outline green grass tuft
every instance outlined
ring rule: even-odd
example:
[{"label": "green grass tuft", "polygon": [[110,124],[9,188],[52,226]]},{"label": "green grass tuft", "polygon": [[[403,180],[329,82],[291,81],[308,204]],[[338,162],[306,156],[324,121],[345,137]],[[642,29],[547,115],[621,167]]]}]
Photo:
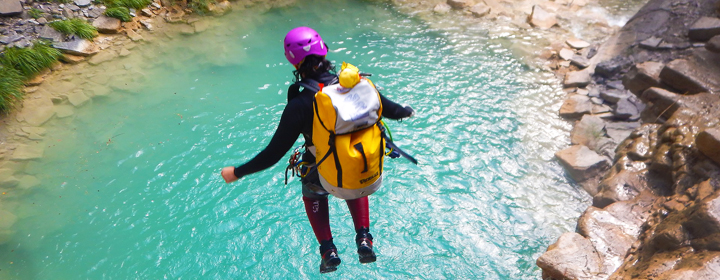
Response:
[{"label": "green grass tuft", "polygon": [[23,77],[16,69],[0,65],[0,112],[7,112],[15,106],[23,97]]},{"label": "green grass tuft", "polygon": [[189,0],[188,3],[188,7],[192,9],[195,12],[201,15],[203,15],[209,12],[209,7],[208,9],[209,4],[213,3],[213,4],[217,2],[213,0]]},{"label": "green grass tuft", "polygon": [[39,9],[34,8],[30,8],[32,9],[28,10],[28,15],[35,19],[37,19],[41,17],[43,17],[43,11]]},{"label": "green grass tuft", "polygon": [[76,19],[71,19],[51,22],[49,25],[58,31],[64,34],[69,35],[74,34],[81,38],[90,40],[98,35],[96,28],[83,19],[75,18]]},{"label": "green grass tuft", "polygon": [[61,54],[61,52],[53,47],[48,43],[41,41],[35,41],[32,48],[21,48],[13,47],[5,50],[4,56],[0,59],[0,63],[7,68],[12,68],[18,71],[25,79],[30,78],[44,69],[47,68],[57,61]]},{"label": "green grass tuft", "polygon": [[152,3],[152,0],[104,0],[103,2],[109,7],[120,7],[133,8],[139,10],[146,7]]},{"label": "green grass tuft", "polygon": [[126,7],[111,7],[113,8],[108,8],[105,12],[106,16],[115,18],[119,19],[124,22],[128,22],[132,21],[132,17],[129,12],[129,9]]}]

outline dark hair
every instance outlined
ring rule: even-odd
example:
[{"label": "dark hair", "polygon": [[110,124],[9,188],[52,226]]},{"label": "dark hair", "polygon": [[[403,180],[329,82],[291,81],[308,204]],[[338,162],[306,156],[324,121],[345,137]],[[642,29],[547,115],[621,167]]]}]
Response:
[{"label": "dark hair", "polygon": [[304,78],[309,79],[313,79],[317,80],[321,75],[327,72],[336,73],[335,67],[332,63],[325,58],[325,56],[310,55],[305,57],[298,69],[293,71],[293,74],[296,82]]}]

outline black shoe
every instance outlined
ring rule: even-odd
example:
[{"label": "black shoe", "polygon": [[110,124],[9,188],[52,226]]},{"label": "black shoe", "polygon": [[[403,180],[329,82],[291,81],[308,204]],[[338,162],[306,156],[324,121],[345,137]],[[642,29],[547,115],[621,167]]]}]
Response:
[{"label": "black shoe", "polygon": [[337,266],[341,264],[341,260],[338,255],[337,250],[331,239],[330,241],[325,241],[321,242],[320,251],[321,254],[320,273],[325,273],[332,272],[337,270]]},{"label": "black shoe", "polygon": [[376,255],[373,250],[373,236],[369,233],[367,228],[362,228],[364,229],[359,230],[356,236],[356,243],[358,250],[359,259],[360,263],[371,263],[376,261]]}]

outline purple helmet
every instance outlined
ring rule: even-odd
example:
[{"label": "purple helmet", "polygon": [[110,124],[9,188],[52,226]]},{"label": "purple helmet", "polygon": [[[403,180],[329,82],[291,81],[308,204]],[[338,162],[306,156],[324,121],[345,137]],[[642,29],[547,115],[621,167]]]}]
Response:
[{"label": "purple helmet", "polygon": [[284,40],[284,45],[285,55],[288,61],[293,65],[298,65],[307,55],[314,55],[325,56],[327,53],[327,47],[326,45],[318,33],[314,30],[308,27],[297,27],[288,32]]}]

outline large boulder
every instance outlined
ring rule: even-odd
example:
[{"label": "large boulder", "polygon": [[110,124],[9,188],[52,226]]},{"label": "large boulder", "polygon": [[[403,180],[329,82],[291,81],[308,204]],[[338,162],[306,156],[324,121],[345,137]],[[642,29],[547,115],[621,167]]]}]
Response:
[{"label": "large boulder", "polygon": [[706,82],[709,80],[706,75],[713,75],[710,73],[705,73],[699,65],[693,61],[682,59],[676,59],[667,64],[660,73],[660,77],[663,83],[664,83],[684,94],[694,94],[702,92],[707,92],[713,87]]},{"label": "large boulder", "polygon": [[115,34],[119,32],[121,28],[122,23],[121,23],[120,19],[115,18],[102,15],[93,21],[92,25],[101,33],[110,34]]},{"label": "large boulder", "polygon": [[599,192],[593,196],[593,206],[599,208],[604,208],[616,202],[632,200],[643,191],[648,189],[648,183],[644,175],[644,172],[636,172],[629,170],[621,170],[621,171],[613,175],[602,180],[599,186]]},{"label": "large boulder", "polygon": [[53,28],[49,25],[45,25],[41,30],[39,33],[39,37],[43,39],[47,39],[52,41],[55,42],[61,42],[65,36],[61,33]]},{"label": "large boulder", "polygon": [[582,71],[574,71],[568,72],[565,76],[563,83],[563,87],[584,87],[592,82],[592,78],[589,72],[584,70]]},{"label": "large boulder", "polygon": [[711,159],[716,163],[720,165],[720,129],[716,128],[712,128],[701,131],[696,138],[696,144],[698,149],[704,154]]},{"label": "large boulder", "polygon": [[661,82],[660,78],[660,74],[665,65],[663,63],[651,61],[641,63],[637,64],[626,73],[622,81],[625,88],[629,90],[636,95],[639,96],[647,89],[653,87],[659,87]]},{"label": "large boulder", "polygon": [[590,279],[602,271],[602,260],[590,241],[579,234],[574,232],[566,232],[559,237],[557,242],[549,246],[548,250],[537,259],[536,263],[543,271],[542,279]]},{"label": "large boulder", "polygon": [[578,94],[572,94],[566,98],[564,102],[559,111],[559,116],[566,118],[571,118],[573,119],[582,117],[583,115],[591,113],[594,105],[591,100],[589,96],[582,95]]},{"label": "large boulder", "polygon": [[535,27],[542,29],[549,29],[557,24],[557,16],[554,14],[546,11],[538,5],[534,5],[532,8],[532,11],[528,18],[528,23]]},{"label": "large boulder", "polygon": [[712,38],[713,36],[720,35],[720,18],[712,17],[701,17],[691,26],[688,33],[688,37],[692,40],[701,41],[706,41]]},{"label": "large boulder", "polygon": [[641,95],[641,99],[653,105],[650,108],[654,111],[654,115],[661,116],[667,119],[671,117],[680,107],[684,103],[680,102],[681,96],[673,92],[660,88],[655,87],[651,87],[644,91]]},{"label": "large boulder", "polygon": [[[555,153],[556,157],[563,166],[572,179],[578,182],[582,182],[591,178],[599,178],[610,166],[609,160],[607,158],[600,155],[583,145],[574,145]],[[591,193],[593,196],[595,193]]]},{"label": "large boulder", "polygon": [[602,209],[591,206],[583,213],[578,221],[577,232],[589,239],[598,253],[602,261],[602,273],[608,275],[621,266],[626,254],[641,233],[643,224],[651,213],[650,209],[655,197],[649,194],[642,194],[632,200],[616,202]]},{"label": "large boulder", "polygon": [[0,0],[0,16],[15,16],[21,14],[23,10],[23,8],[19,0]]},{"label": "large boulder", "polygon": [[54,47],[64,52],[72,55],[85,56],[90,56],[95,54],[99,52],[99,48],[91,41],[84,39],[77,39],[67,42],[59,42],[53,43],[53,47]]}]

